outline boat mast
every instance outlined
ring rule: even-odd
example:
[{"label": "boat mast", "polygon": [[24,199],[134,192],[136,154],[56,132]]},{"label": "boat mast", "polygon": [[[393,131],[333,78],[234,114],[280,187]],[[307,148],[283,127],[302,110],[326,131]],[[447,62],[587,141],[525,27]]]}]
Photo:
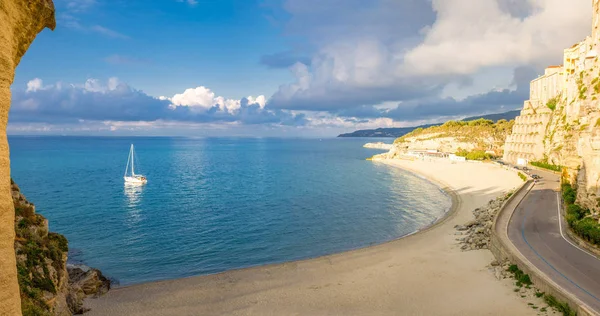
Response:
[{"label": "boat mast", "polygon": [[132,172],[132,177],[136,176],[135,175],[134,170],[134,148],[132,143],[131,146],[131,156]]},{"label": "boat mast", "polygon": [[127,173],[129,166],[131,155],[131,150],[130,153],[128,155],[128,159],[125,172],[124,177],[128,176],[127,175]]}]

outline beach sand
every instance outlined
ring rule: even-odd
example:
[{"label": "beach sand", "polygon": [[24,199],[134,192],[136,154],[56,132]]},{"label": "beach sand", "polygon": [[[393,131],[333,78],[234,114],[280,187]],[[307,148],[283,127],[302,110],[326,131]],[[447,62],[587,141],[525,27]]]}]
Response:
[{"label": "beach sand", "polygon": [[522,184],[516,174],[491,164],[414,161],[388,160],[381,163],[403,168],[422,175],[455,192],[455,210],[446,220],[423,232],[404,238],[372,247],[306,260],[231,271],[218,274],[142,284],[115,289],[100,298],[88,300],[86,304],[92,309],[88,315],[342,315],[536,315],[535,311],[519,298],[509,280],[497,281],[486,266],[494,259],[490,251],[485,250],[462,252],[456,241],[454,226],[473,219],[472,210],[485,204],[490,200]]}]

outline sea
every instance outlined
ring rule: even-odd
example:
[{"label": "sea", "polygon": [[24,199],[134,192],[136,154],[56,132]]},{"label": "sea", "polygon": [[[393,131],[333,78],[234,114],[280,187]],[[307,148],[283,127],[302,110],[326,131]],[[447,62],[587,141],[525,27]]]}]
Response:
[{"label": "sea", "polygon": [[[96,267],[121,286],[153,281],[216,273],[228,270],[316,257],[386,242],[415,232],[442,217],[451,205],[450,197],[429,181],[403,170],[364,159],[383,151],[362,148],[365,142],[380,141],[391,142],[393,139],[337,138],[311,139],[297,138],[100,137],[49,136],[9,136],[12,176],[27,198],[36,205],[37,212],[49,219],[50,230],[65,235],[69,241],[69,261]],[[149,182],[142,186],[124,185],[123,177],[131,144],[135,145],[135,171],[146,176]]]}]

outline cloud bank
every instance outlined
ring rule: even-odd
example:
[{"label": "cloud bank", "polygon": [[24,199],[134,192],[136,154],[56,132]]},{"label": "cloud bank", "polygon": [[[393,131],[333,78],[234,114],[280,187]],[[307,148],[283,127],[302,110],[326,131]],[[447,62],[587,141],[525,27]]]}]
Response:
[{"label": "cloud bank", "polygon": [[95,79],[88,79],[84,84],[65,84],[60,82],[46,86],[41,79],[36,78],[28,82],[26,89],[13,89],[13,97],[10,115],[10,123],[23,123],[42,122],[55,124],[74,123],[83,121],[146,122],[165,121],[199,123],[213,123],[217,122],[247,124],[296,125],[305,125],[304,115],[289,111],[265,109],[265,96],[228,99],[217,95],[208,88],[201,86],[184,91],[171,97],[153,97],[131,87],[115,78],[110,78],[105,82]]},{"label": "cloud bank", "polygon": [[[368,1],[352,0],[346,1],[287,0],[278,5],[270,6],[287,34],[304,38],[308,47],[315,47],[311,63],[296,62],[290,69],[295,81],[280,86],[267,103],[272,108],[339,112],[344,113],[363,112],[374,105],[390,101],[404,104],[395,111],[388,113],[390,117],[418,118],[492,110],[487,104],[512,102],[512,106],[519,106],[527,96],[526,89],[516,90],[507,86],[497,91],[474,91],[468,100],[460,101],[442,96],[445,87],[455,85],[467,90],[483,71],[491,68],[516,70],[526,68],[539,71],[549,64],[560,63],[563,49],[582,39],[589,34],[591,26],[590,2],[586,0],[574,0],[568,3],[560,0],[535,1],[531,0],[421,0],[399,1],[378,0]],[[536,72],[529,72],[524,84],[536,77]]]}]

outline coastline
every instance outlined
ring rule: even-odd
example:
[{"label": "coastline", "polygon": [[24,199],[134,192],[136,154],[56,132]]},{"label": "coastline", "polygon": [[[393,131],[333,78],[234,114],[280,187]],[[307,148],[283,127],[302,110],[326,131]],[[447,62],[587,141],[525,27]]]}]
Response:
[{"label": "coastline", "polygon": [[[440,218],[433,223],[414,232],[388,242],[345,252],[315,258],[228,271],[223,273],[133,285],[112,290],[104,296],[85,302],[92,309],[88,315],[119,314],[161,315],[168,314],[232,314],[236,315],[273,314],[394,314],[401,310],[407,314],[499,314],[536,314],[516,297],[509,285],[496,280],[486,267],[494,258],[489,251],[460,252],[454,239],[454,226],[472,219],[472,209],[515,187],[520,180],[508,171],[488,164],[446,164],[438,162],[389,160],[379,162],[408,171],[433,183],[452,198],[452,207]],[[479,176],[489,172],[497,184],[486,184]],[[467,176],[459,182],[456,174]],[[463,173],[470,168],[479,171]],[[433,296],[437,302],[430,302]]]}]

